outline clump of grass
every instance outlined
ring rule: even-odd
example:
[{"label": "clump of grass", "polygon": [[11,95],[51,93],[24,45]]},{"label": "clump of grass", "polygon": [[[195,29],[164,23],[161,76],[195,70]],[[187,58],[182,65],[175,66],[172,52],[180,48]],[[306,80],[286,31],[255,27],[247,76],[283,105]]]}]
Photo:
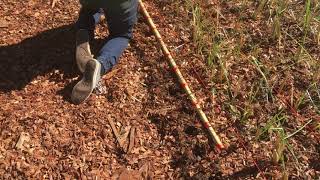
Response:
[{"label": "clump of grass", "polygon": [[280,109],[278,113],[273,116],[267,123],[265,126],[260,129],[259,129],[257,137],[268,136],[271,140],[271,138],[275,132],[276,139],[275,137],[274,149],[272,153],[271,160],[274,164],[281,164],[283,177],[287,177],[288,173],[286,169],[285,154],[285,150],[288,144],[287,138],[285,131],[283,127],[283,123],[286,121],[286,117],[283,113],[283,109]]},{"label": "clump of grass", "polygon": [[262,0],[261,2],[260,0],[258,7],[255,12],[254,15],[255,19],[258,15],[260,15],[268,0]]},{"label": "clump of grass", "polygon": [[273,132],[272,131],[272,130],[281,128],[283,123],[287,120],[287,118],[284,114],[284,109],[279,109],[277,113],[268,121],[267,122],[263,127],[258,129],[256,136],[257,139],[265,139],[270,136],[268,135]]},{"label": "clump of grass", "polygon": [[298,60],[299,59],[301,55],[304,51],[305,49],[304,47],[305,45],[308,32],[309,32],[311,19],[311,0],[306,0],[305,5],[305,14],[303,20],[303,35],[304,33],[302,40],[299,52],[297,55]]},{"label": "clump of grass", "polygon": [[290,145],[288,142],[288,138],[291,138],[290,137],[286,135],[283,125],[284,121],[286,121],[286,117],[283,113],[283,109],[280,109],[278,113],[273,116],[267,123],[265,126],[260,129],[258,129],[258,132],[257,137],[268,136],[271,140],[271,138],[275,132],[276,139],[275,137],[274,148],[274,149],[272,153],[271,160],[274,164],[280,164],[282,168],[282,179],[288,179],[289,174],[286,168],[286,158],[285,150],[288,148],[290,152],[292,152],[293,156],[296,157],[292,150]]},{"label": "clump of grass", "polygon": [[[287,143],[287,142],[284,137],[285,137],[284,132],[282,128],[273,129],[273,130],[277,130],[277,133],[275,145],[275,150],[273,152],[272,157],[272,161],[275,165],[276,164],[280,161],[284,164],[284,153],[285,147]],[[284,165],[283,165],[284,167],[286,166]]]},{"label": "clump of grass", "polygon": [[311,0],[306,0],[305,5],[305,13],[303,25],[303,30],[304,34],[303,39],[303,43],[304,45],[307,35],[307,34],[310,28],[311,16]]},{"label": "clump of grass", "polygon": [[200,3],[190,0],[186,0],[187,7],[192,16],[192,20],[191,24],[193,29],[192,33],[193,41],[197,48],[197,53],[203,55],[206,60],[207,58],[207,62],[209,66],[212,65],[215,60],[219,58],[219,44],[216,40],[216,28],[214,24],[213,23],[211,18],[208,18],[209,14],[209,12],[204,10],[200,5]]},{"label": "clump of grass", "polygon": [[214,74],[216,68],[220,70],[220,74],[218,79],[222,82],[226,82],[227,86],[227,92],[230,99],[233,99],[233,94],[231,88],[231,83],[229,77],[229,73],[226,63],[227,65],[226,59],[222,57],[221,52],[221,41],[223,41],[219,35],[218,29],[219,25],[219,14],[217,11],[215,15],[217,18],[208,18],[213,16],[214,11],[208,11],[208,9],[203,9],[200,2],[195,1],[191,0],[187,0],[186,3],[188,8],[192,15],[192,23],[191,23],[193,30],[192,32],[193,36],[193,43],[196,45],[198,54],[202,55],[204,61],[206,61],[208,66],[212,72],[212,78],[216,79]]},{"label": "clump of grass", "polygon": [[285,0],[279,0],[281,1],[276,1],[276,7],[274,20],[273,31],[273,37],[274,39],[278,39],[280,41],[282,33],[281,27],[282,17],[286,9],[287,5]]},{"label": "clump of grass", "polygon": [[[220,3],[215,3],[216,7],[204,8],[204,0],[195,1],[187,0],[189,12],[192,14],[193,42],[197,47],[197,54],[202,55],[203,59],[207,63],[209,71],[212,75],[213,82],[219,86],[216,92],[224,98],[222,106],[232,119],[250,128],[256,128],[249,119],[256,119],[258,123],[262,121],[266,124],[257,129],[253,129],[257,132],[256,138],[273,142],[274,149],[271,159],[275,164],[280,164],[283,169],[283,179],[288,179],[288,171],[287,166],[294,161],[299,173],[303,171],[299,167],[299,163],[295,153],[300,153],[296,145],[290,144],[290,139],[295,138],[296,134],[303,132],[305,127],[311,123],[317,123],[312,126],[320,130],[320,123],[310,120],[300,127],[295,127],[295,132],[288,134],[287,124],[296,125],[302,123],[294,116],[298,114],[308,118],[309,111],[320,113],[320,93],[318,84],[320,76],[318,56],[318,52],[313,45],[320,44],[320,1],[308,0],[302,2],[283,0],[239,1],[224,1]],[[238,85],[244,82],[251,85]],[[272,117],[264,122],[266,116]],[[247,74],[241,74],[245,68]],[[294,121],[287,122],[289,118]],[[219,7],[227,9],[220,10]],[[288,160],[289,156],[294,158]]]},{"label": "clump of grass", "polygon": [[266,89],[266,95],[267,101],[272,101],[273,97],[272,92],[272,90],[270,86],[267,78],[264,71],[262,70],[266,68],[263,68],[263,64],[256,59],[256,58],[252,56],[252,64],[254,65],[261,76],[265,86],[264,85],[264,89]]}]

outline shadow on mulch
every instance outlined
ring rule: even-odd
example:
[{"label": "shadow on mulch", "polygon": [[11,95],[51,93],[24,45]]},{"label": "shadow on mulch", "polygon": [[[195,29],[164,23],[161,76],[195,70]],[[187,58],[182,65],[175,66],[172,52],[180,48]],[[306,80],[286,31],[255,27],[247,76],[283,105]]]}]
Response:
[{"label": "shadow on mulch", "polygon": [[[78,71],[74,61],[74,49],[75,29],[73,25],[66,25],[60,27],[44,31],[37,35],[23,40],[20,43],[7,46],[0,47],[0,54],[1,58],[0,63],[0,91],[5,92],[9,92],[13,90],[21,90],[35,78],[40,75],[45,75],[55,70],[63,71],[64,79],[77,76]],[[55,81],[61,81],[61,78],[51,77]]]},{"label": "shadow on mulch", "polygon": [[310,168],[311,166],[314,170],[319,171],[320,171],[320,167],[319,158],[318,160],[316,159],[312,159],[310,162]]},{"label": "shadow on mulch", "polygon": [[73,88],[76,84],[79,81],[72,81],[72,82],[68,84],[62,89],[57,92],[58,95],[62,96],[63,100],[68,102],[71,103],[72,103],[71,98],[71,93]]},{"label": "shadow on mulch", "polygon": [[316,147],[316,152],[318,153],[314,158],[310,160],[310,167],[311,167],[317,171],[320,171],[320,162],[319,164],[320,156],[320,144],[317,144]]},{"label": "shadow on mulch", "polygon": [[[0,92],[9,92],[13,90],[21,90],[38,76],[46,75],[50,76],[50,81],[59,82],[64,82],[69,79],[71,79],[79,75],[80,73],[75,62],[75,35],[76,29],[74,25],[70,24],[71,25],[66,25],[56,28],[44,31],[35,36],[27,38],[16,44],[0,47]],[[70,102],[70,94],[76,82],[67,83],[64,89],[60,90],[57,94],[63,96],[63,99]],[[97,52],[102,45],[103,45],[104,39],[98,39],[91,43],[93,52]],[[49,74],[55,71],[56,69],[58,73]],[[63,74],[63,78],[59,77]]]}]

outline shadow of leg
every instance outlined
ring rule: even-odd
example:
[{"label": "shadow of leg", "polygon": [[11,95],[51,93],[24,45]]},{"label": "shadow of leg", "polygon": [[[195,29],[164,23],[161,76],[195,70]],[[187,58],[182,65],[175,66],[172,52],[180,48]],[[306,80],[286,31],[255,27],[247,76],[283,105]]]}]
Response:
[{"label": "shadow of leg", "polygon": [[[0,62],[0,91],[5,92],[9,92],[13,90],[18,90],[22,89],[35,78],[40,75],[46,75],[55,70],[61,71],[64,75],[64,79],[76,76],[77,69],[74,62],[74,37],[75,31],[72,24],[59,27],[42,32],[35,36],[25,39],[19,43],[6,46],[0,47],[0,53],[1,57]],[[49,80],[60,81],[64,81],[54,77]]]}]

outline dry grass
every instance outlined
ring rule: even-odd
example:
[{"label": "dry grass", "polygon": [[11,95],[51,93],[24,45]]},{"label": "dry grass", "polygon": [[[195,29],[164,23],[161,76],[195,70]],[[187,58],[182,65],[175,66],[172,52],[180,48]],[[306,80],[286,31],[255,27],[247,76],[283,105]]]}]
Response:
[{"label": "dry grass", "polygon": [[320,45],[319,41],[320,33],[320,2],[311,0],[302,1],[276,0],[250,1],[246,0],[238,1],[223,1],[219,2],[213,1],[195,1],[189,0],[185,3],[191,19],[193,41],[197,48],[197,52],[207,64],[208,69],[215,85],[218,96],[221,100],[224,111],[228,113],[231,120],[242,125],[248,133],[243,133],[256,138],[250,143],[266,143],[274,149],[270,156],[274,163],[280,163],[282,173],[284,178],[288,176],[309,177],[319,177],[319,173],[308,169],[305,164],[309,164],[300,158],[307,155],[304,151],[306,147],[301,144],[301,138],[314,143],[310,151],[317,154],[314,148],[318,141],[311,134],[319,135],[320,81],[319,71],[320,63]]}]

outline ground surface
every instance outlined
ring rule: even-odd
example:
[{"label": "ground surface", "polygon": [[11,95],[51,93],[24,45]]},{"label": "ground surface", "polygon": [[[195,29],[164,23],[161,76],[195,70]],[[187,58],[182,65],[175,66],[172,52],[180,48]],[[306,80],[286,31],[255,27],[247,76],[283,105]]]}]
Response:
[{"label": "ground surface", "polygon": [[[280,111],[281,107],[288,112],[285,116],[286,120],[282,125],[292,134],[311,119],[315,120],[289,139],[291,148],[285,148],[284,167],[292,179],[320,178],[320,162],[319,129],[316,128],[319,117],[316,111],[306,102],[301,110],[292,109],[289,104],[291,87],[276,85],[273,96],[280,99],[272,103],[264,102],[263,96],[255,98],[250,115],[246,119],[247,124],[242,122],[233,107],[245,107],[247,94],[255,79],[260,76],[258,70],[252,70],[252,64],[246,62],[234,61],[227,66],[234,72],[230,76],[234,105],[227,106],[227,97],[223,94],[225,87],[223,81],[217,82],[211,81],[212,75],[193,44],[190,24],[191,18],[179,2],[155,0],[147,1],[146,5],[187,80],[198,97],[205,112],[226,145],[226,150],[218,151],[212,148],[186,96],[180,89],[171,73],[163,56],[143,17],[139,17],[139,21],[135,29],[134,39],[114,70],[103,78],[107,88],[107,93],[92,95],[88,101],[78,106],[70,104],[70,94],[73,86],[81,77],[74,60],[74,31],[73,24],[76,20],[79,8],[77,1],[58,1],[53,9],[50,2],[37,0],[17,1],[1,0],[0,5],[0,165],[0,179],[23,179],[27,177],[39,179],[80,178],[92,179],[96,177],[105,179],[136,176],[149,177],[157,179],[248,179],[279,178],[283,176],[283,166],[272,163],[272,153],[276,145],[274,137],[257,139],[258,129],[262,127]],[[134,139],[134,147],[127,153],[120,147],[110,125],[111,120],[119,131],[127,127],[136,129],[134,137],[124,142],[129,143]],[[309,84],[308,77],[304,77],[301,68],[296,71],[292,80],[297,93],[303,92]],[[229,22],[240,12],[233,9],[238,4],[230,2],[221,4],[224,8],[221,12]],[[107,34],[105,25],[97,29],[96,42],[92,45],[95,52],[102,45],[103,39]],[[275,45],[262,42],[263,50],[272,57]],[[313,44],[310,50],[313,57],[319,61],[319,45]],[[226,21],[221,23],[227,30],[234,27]],[[249,27],[248,33],[254,34],[256,39],[262,38],[260,34],[251,32]],[[215,97],[212,93],[213,86],[218,93]],[[282,70],[284,79],[288,80],[286,72]],[[293,100],[300,99],[294,95]],[[24,140],[21,145],[18,140]],[[239,59],[246,59],[239,55]],[[247,51],[245,46],[243,52]]]}]

